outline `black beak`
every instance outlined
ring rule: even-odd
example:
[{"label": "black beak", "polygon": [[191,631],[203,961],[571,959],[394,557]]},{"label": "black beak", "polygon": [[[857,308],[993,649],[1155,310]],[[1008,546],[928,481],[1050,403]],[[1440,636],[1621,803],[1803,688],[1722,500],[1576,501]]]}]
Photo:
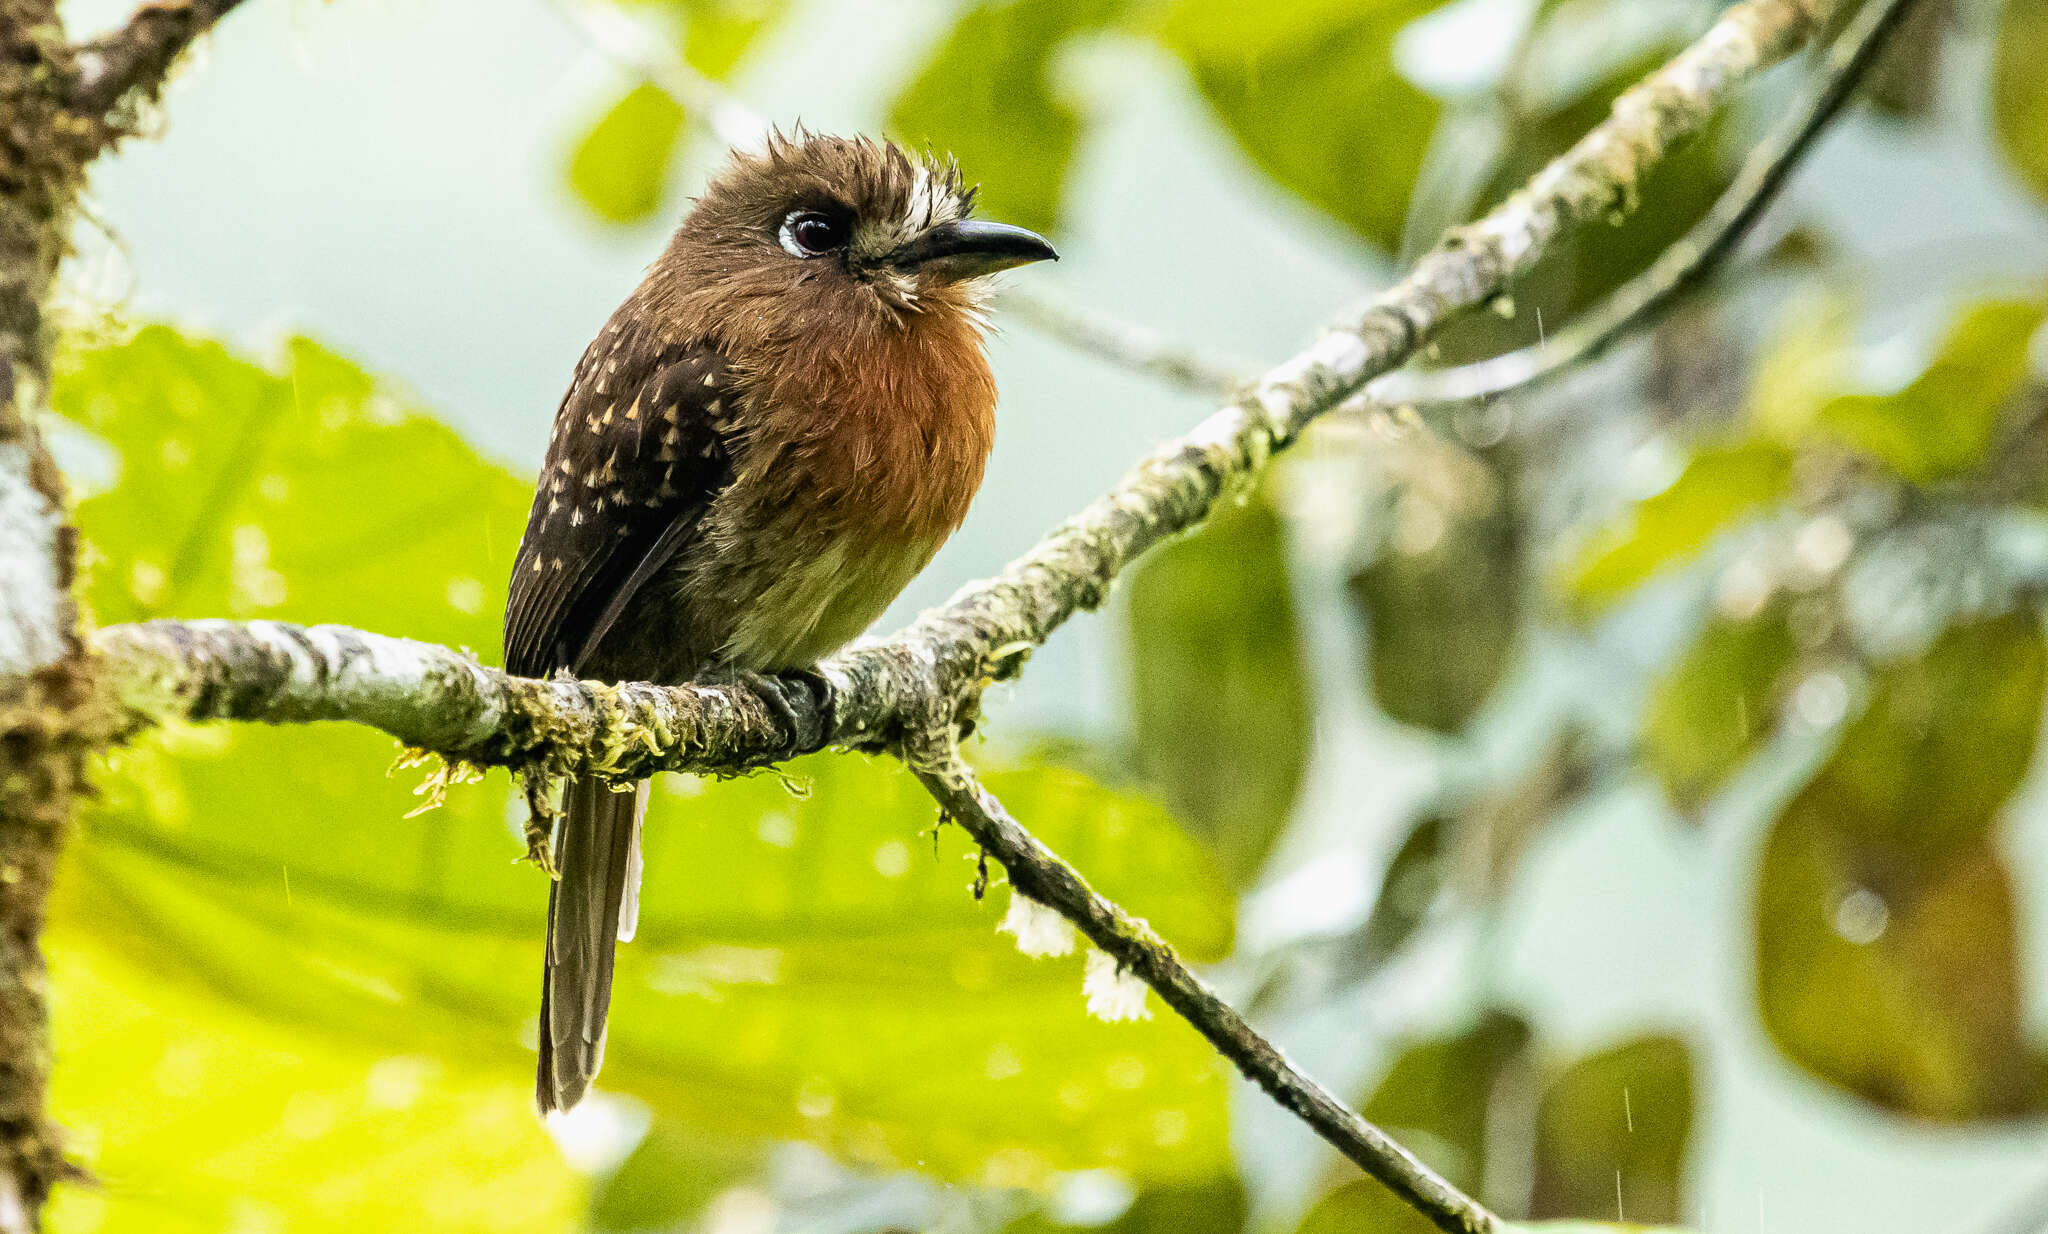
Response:
[{"label": "black beak", "polygon": [[896,251],[891,260],[898,269],[926,271],[952,283],[1039,261],[1059,259],[1056,250],[1042,237],[1027,229],[994,222],[966,220],[932,226]]}]

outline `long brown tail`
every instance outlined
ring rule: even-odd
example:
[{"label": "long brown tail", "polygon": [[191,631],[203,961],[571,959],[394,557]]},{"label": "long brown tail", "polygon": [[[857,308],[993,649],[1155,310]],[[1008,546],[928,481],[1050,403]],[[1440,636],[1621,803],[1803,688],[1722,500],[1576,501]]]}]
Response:
[{"label": "long brown tail", "polygon": [[639,834],[648,798],[648,784],[642,781],[632,793],[614,792],[603,780],[575,778],[567,786],[555,855],[560,875],[550,889],[548,935],[538,1038],[537,1104],[542,1114],[574,1107],[585,1094],[602,1063],[616,942],[630,939],[635,927],[640,876]]}]

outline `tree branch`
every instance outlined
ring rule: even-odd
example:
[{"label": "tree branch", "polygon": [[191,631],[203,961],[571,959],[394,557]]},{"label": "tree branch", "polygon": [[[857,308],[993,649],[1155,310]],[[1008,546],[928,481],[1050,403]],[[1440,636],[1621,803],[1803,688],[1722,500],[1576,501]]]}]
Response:
[{"label": "tree branch", "polygon": [[138,102],[154,100],[178,55],[242,0],[151,0],[136,11],[125,27],[77,48],[78,73],[71,90],[71,107],[82,115],[97,118],[106,116],[125,100]]},{"label": "tree branch", "polygon": [[1180,960],[1176,953],[1143,922],[1093,891],[1082,877],[1022,827],[980,783],[949,740],[926,752],[908,751],[905,761],[952,821],[963,827],[1005,870],[1014,893],[1056,909],[1125,970],[1136,974],[1255,1084],[1438,1227],[1453,1234],[1489,1234],[1502,1228],[1498,1219],[1300,1071]]},{"label": "tree branch", "polygon": [[40,433],[49,373],[48,334],[42,311],[65,249],[66,231],[90,159],[102,148],[106,126],[98,116],[80,117],[71,106],[68,88],[78,70],[74,50],[66,44],[54,0],[0,0],[0,108],[7,134],[0,142],[0,1234],[28,1234],[40,1227],[42,1208],[53,1186],[73,1173],[46,1108],[50,1061],[46,968],[40,947],[50,887],[87,762],[96,745],[87,719],[95,694],[72,591],[77,552],[63,481]]},{"label": "tree branch", "polygon": [[1674,301],[1703,283],[1729,258],[1773,202],[1806,153],[1851,98],[1916,0],[1874,0],[1858,9],[1851,21],[1829,46],[1821,74],[1809,85],[1798,103],[1746,157],[1734,180],[1700,221],[1645,269],[1591,310],[1539,344],[1444,371],[1414,374],[1379,394],[1388,403],[1440,403],[1479,400],[1538,383],[1598,356],[1617,340],[1656,317]]},{"label": "tree branch", "polygon": [[[489,686],[519,703],[502,713],[503,731],[448,744],[441,752],[482,762],[519,766],[524,749],[572,770],[608,767],[622,777],[669,769],[749,766],[829,744],[885,745],[905,731],[969,716],[985,684],[1014,672],[1024,656],[1075,613],[1099,607],[1116,575],[1146,550],[1199,522],[1225,493],[1246,483],[1314,420],[1412,356],[1446,320],[1498,295],[1565,230],[1626,207],[1643,175],[1673,147],[1694,134],[1735,87],[1795,49],[1814,29],[1820,0],[1745,0],[1729,10],[1701,40],[1615,101],[1613,115],[1483,219],[1456,230],[1363,312],[1249,385],[1240,399],[1157,451],[993,580],[969,586],[889,640],[857,646],[820,667],[828,698],[792,725],[756,683],[678,687],[568,685]],[[445,731],[444,696],[421,702],[406,695],[407,674],[424,670],[423,645],[317,626],[330,645],[315,652],[279,651],[275,623],[155,623],[105,630],[100,639],[128,726],[174,716],[289,721],[305,719],[316,698],[323,718],[359,718],[408,739]],[[633,729],[635,708],[648,718],[638,748],[585,752],[571,739],[585,715]],[[404,650],[373,707],[356,716],[352,692],[385,675],[377,657]],[[794,677],[771,689],[794,697],[812,693],[808,683]],[[276,675],[279,656],[304,656],[295,675]]]}]

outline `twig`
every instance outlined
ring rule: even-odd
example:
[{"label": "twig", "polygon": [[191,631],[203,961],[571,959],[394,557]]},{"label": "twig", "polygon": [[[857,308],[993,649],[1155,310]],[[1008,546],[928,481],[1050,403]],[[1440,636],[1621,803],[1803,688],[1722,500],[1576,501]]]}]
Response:
[{"label": "twig", "polygon": [[721,142],[738,149],[759,148],[770,128],[765,119],[716,83],[697,71],[680,54],[649,52],[649,46],[667,47],[669,41],[651,38],[639,21],[608,0],[560,0],[558,6],[598,52],[638,73],[681,106],[687,119],[702,126]]},{"label": "twig", "polygon": [[1152,377],[1190,393],[1223,400],[1234,396],[1247,381],[1244,377],[1212,364],[1189,349],[1177,345],[1161,333],[1076,306],[1054,303],[1035,294],[1007,288],[998,301],[1003,310],[1048,338],[1132,372]]},{"label": "twig", "polygon": [[1971,1234],[2043,1234],[2048,1231],[2048,1175],[2033,1179],[1986,1217],[1967,1226]]},{"label": "twig", "polygon": [[1147,925],[1092,890],[1082,877],[1023,828],[979,782],[947,739],[938,749],[909,755],[905,761],[950,818],[1004,866],[1014,892],[1060,911],[1123,969],[1139,976],[1246,1076],[1335,1147],[1441,1229],[1456,1234],[1488,1234],[1501,1228],[1498,1219],[1296,1068],[1189,968]]},{"label": "twig", "polygon": [[242,0],[153,0],[139,8],[124,27],[77,49],[79,71],[71,92],[71,104],[79,113],[96,118],[105,116],[126,98],[153,99],[179,54]]},{"label": "twig", "polygon": [[1828,48],[1823,69],[1797,105],[1747,157],[1731,185],[1687,234],[1661,253],[1651,266],[1614,292],[1598,306],[1537,345],[1440,372],[1403,374],[1382,384],[1375,397],[1389,403],[1439,403],[1478,400],[1535,384],[1592,358],[1711,276],[1765,213],[1813,143],[1839,113],[1869,71],[1916,0],[1876,0],[1859,8],[1851,22]]}]

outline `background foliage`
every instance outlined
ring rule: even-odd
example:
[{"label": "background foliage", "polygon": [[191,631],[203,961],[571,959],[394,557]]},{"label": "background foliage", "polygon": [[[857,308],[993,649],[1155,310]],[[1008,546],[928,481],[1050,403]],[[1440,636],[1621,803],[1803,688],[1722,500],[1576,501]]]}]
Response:
[{"label": "background foliage", "polygon": [[[2048,425],[2039,272],[1980,238],[1969,262],[2003,278],[1902,280],[1857,256],[1882,204],[1866,194],[1863,214],[1784,208],[1719,285],[1590,373],[1529,398],[1330,426],[1245,503],[1147,561],[1121,592],[1109,724],[1022,732],[998,719],[979,755],[1008,806],[1103,890],[1144,917],[1430,1162],[1513,1217],[1778,1228],[1702,1201],[1717,1119],[1767,1086],[1793,1127],[1852,1125],[1907,1162],[1971,1136],[2039,1152],[2048,1078],[2041,1041],[2044,868],[2019,839],[2043,817],[2032,775],[2048,661],[2039,614],[2048,565]],[[603,1104],[550,1136],[527,1113],[542,884],[522,865],[508,784],[453,784],[436,806],[375,734],[340,729],[167,732],[111,760],[56,905],[60,1108],[103,1186],[64,1193],[59,1230],[818,1230],[1417,1231],[1423,1222],[1271,1120],[1176,1018],[1103,1025],[1084,1012],[1081,955],[1029,960],[997,932],[1008,890],[973,896],[974,853],[891,766],[836,756],[729,785],[670,778],[657,794],[641,938],[623,953]],[[1514,185],[1600,118],[1613,94],[1705,26],[1708,6],[1635,0],[1553,2],[985,0],[904,18],[896,69],[862,123],[961,156],[991,216],[1066,234],[1089,194],[1082,155],[1120,123],[1073,76],[1166,73],[1192,127],[1333,262],[1390,264]],[[122,314],[80,318],[54,391],[86,476],[87,598],[99,623],[172,615],[336,621],[495,652],[503,586],[529,487],[360,357],[299,337],[267,352]],[[1594,1031],[1515,977],[1518,909],[1557,852],[1587,833],[1670,844],[1736,871],[1734,973],[1696,975],[1711,1014],[1652,1016]],[[2048,9],[2037,0],[1925,3],[1840,140],[1879,161],[1939,140],[1995,170],[1979,194],[2048,210]],[[1635,219],[1560,246],[1502,307],[1443,339],[1440,364],[1534,342],[1630,276],[1699,216],[1784,95],[1767,89],[1653,178]],[[690,115],[658,85],[631,76],[580,91],[581,119],[544,134],[581,228],[663,227],[705,165]],[[756,60],[808,40],[825,7],[758,0],[639,0],[631,14],[696,72],[740,90]],[[1647,930],[1586,896],[1585,930]],[[384,271],[414,297],[444,295],[426,269]]]}]

